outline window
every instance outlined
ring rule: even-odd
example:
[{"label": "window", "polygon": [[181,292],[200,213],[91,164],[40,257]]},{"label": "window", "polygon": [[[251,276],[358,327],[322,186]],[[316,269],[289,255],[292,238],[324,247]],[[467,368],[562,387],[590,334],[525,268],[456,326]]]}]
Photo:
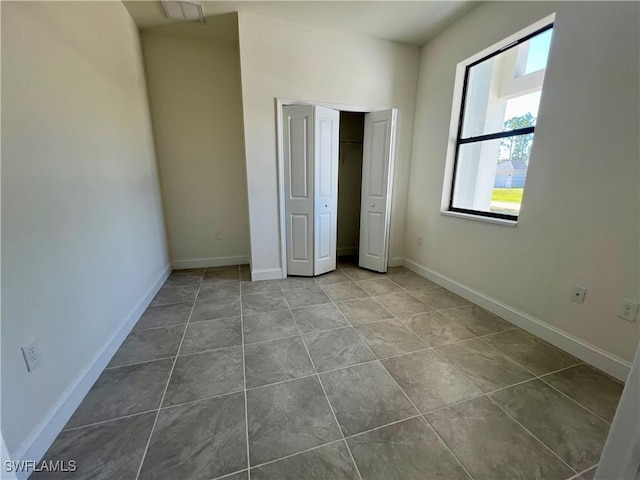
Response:
[{"label": "window", "polygon": [[502,47],[495,47],[461,63],[458,68],[458,75],[462,75],[460,108],[453,113],[460,116],[457,125],[450,185],[445,185],[445,189],[450,191],[447,205],[443,205],[450,212],[515,221],[518,217],[528,171],[544,77],[553,31],[553,24],[548,21],[541,26],[530,27],[529,32],[522,33],[515,41],[505,40]]}]

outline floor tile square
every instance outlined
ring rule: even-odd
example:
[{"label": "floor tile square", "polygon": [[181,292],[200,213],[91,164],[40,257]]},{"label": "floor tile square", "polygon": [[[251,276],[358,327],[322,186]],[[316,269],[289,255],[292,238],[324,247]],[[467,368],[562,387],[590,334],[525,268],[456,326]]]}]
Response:
[{"label": "floor tile square", "polygon": [[383,274],[369,270],[364,269],[356,267],[347,267],[342,269],[341,271],[354,281],[359,281],[372,279],[379,278],[383,278]]},{"label": "floor tile square", "polygon": [[154,307],[148,307],[135,326],[133,330],[137,330],[162,327],[185,324],[188,322],[193,305],[191,304],[173,304]]},{"label": "floor tile square", "polygon": [[410,291],[431,289],[432,288],[438,288],[439,286],[435,283],[423,277],[419,276],[415,274],[409,274],[411,275],[406,275],[394,277],[391,278],[392,281],[405,289]]},{"label": "floor tile square", "polygon": [[386,275],[390,277],[393,277],[409,275],[415,275],[415,273],[403,266],[395,266],[391,267],[388,267],[388,269]]},{"label": "floor tile square", "polygon": [[67,429],[146,411],[158,408],[173,364],[173,359],[155,361],[105,370],[100,376],[66,425]]},{"label": "floor tile square", "polygon": [[425,417],[474,479],[519,479],[526,480],[533,479],[558,480],[570,478],[574,473],[560,460],[528,433],[497,406],[483,396],[429,413]]},{"label": "floor tile square", "polygon": [[198,285],[180,286],[173,287],[164,285],[158,292],[149,306],[155,306],[182,303],[192,303],[195,299],[199,286]]},{"label": "floor tile square", "polygon": [[250,456],[252,465],[257,465],[337,440],[341,438],[340,432],[318,378],[314,376],[247,391],[247,406]]},{"label": "floor tile square", "polygon": [[342,312],[350,323],[354,325],[388,319],[392,319],[393,315],[372,298],[364,298],[345,301],[338,303],[338,307]]},{"label": "floor tile square", "polygon": [[243,469],[247,464],[247,454],[244,393],[235,393],[228,395],[163,409],[160,411],[139,478],[152,480],[197,478],[210,479]]},{"label": "floor tile square", "polygon": [[581,363],[579,360],[564,353],[548,344],[540,339],[520,330],[514,330],[494,335],[483,337],[482,341],[488,344],[538,376],[548,373]]},{"label": "floor tile square", "polygon": [[337,308],[332,304],[323,304],[297,309],[291,309],[297,325],[302,333],[309,333],[348,326],[349,324]]},{"label": "floor tile square", "polygon": [[230,296],[232,297],[217,298],[202,300],[198,299],[195,303],[190,322],[194,322],[232,317],[241,315],[241,309],[240,296]]},{"label": "floor tile square", "polygon": [[237,266],[232,268],[208,269],[205,273],[203,279],[203,283],[214,283],[235,282],[239,282],[240,278],[240,272]]},{"label": "floor tile square", "polygon": [[299,308],[313,305],[331,303],[331,301],[327,295],[318,287],[308,287],[310,288],[305,288],[289,290],[283,292],[290,308]]},{"label": "floor tile square", "polygon": [[158,328],[146,330],[133,331],[129,334],[115,354],[108,366],[113,367],[126,365],[176,356],[186,325],[178,325],[176,326]]},{"label": "floor tile square", "polygon": [[512,330],[516,327],[507,322],[476,306],[466,306],[457,308],[445,310],[440,313],[460,325],[475,335],[479,336]]},{"label": "floor tile square", "polygon": [[237,282],[226,282],[224,283],[206,283],[201,286],[197,298],[197,302],[201,303],[205,303],[211,300],[229,297],[238,297],[240,294],[240,284]]},{"label": "floor tile square", "polygon": [[345,282],[340,284],[325,285],[322,287],[326,294],[335,302],[339,302],[359,298],[369,297],[370,295],[361,288],[354,282]]},{"label": "floor tile square", "polygon": [[328,480],[333,479],[358,480],[359,478],[346,445],[341,441],[339,441],[271,463],[252,469],[250,477],[254,480],[298,480],[302,479],[309,480]]},{"label": "floor tile square", "polygon": [[216,320],[204,321],[189,324],[179,353],[182,355],[238,345],[242,345],[242,339],[241,322],[240,317],[233,317]]},{"label": "floor tile square", "polygon": [[243,390],[244,386],[244,380],[242,346],[237,346],[213,351],[187,355],[178,357],[164,399],[163,406],[175,405]]},{"label": "floor tile square", "polygon": [[197,269],[176,270],[172,271],[172,272],[165,283],[165,285],[170,286],[177,286],[198,285],[202,280],[204,274],[205,268],[195,268]]},{"label": "floor tile square", "polygon": [[361,281],[357,283],[359,286],[372,296],[376,296],[406,292],[403,288],[393,282],[388,278],[381,278],[369,280]]},{"label": "floor tile square", "polygon": [[409,401],[386,370],[379,363],[370,363],[325,373],[320,376],[343,432],[347,436],[355,434],[418,414]]},{"label": "floor tile square", "polygon": [[292,289],[313,287],[317,285],[316,281],[314,277],[302,277],[290,276],[286,278],[278,281],[280,286],[283,291]]},{"label": "floor tile square", "polygon": [[435,348],[446,360],[458,369],[474,383],[485,392],[488,392],[530,379],[533,375],[501,354],[477,339]]},{"label": "floor tile square", "polygon": [[574,469],[580,472],[598,463],[609,428],[608,424],[540,380],[534,380],[495,393],[490,395],[493,400]]},{"label": "floor tile square", "polygon": [[378,480],[401,479],[459,479],[469,480],[468,476],[422,418],[414,418],[352,437],[347,440],[359,469],[363,478]]},{"label": "floor tile square", "polygon": [[412,292],[419,300],[425,303],[435,310],[440,310],[469,305],[470,303],[461,297],[443,288],[439,287],[415,291]]},{"label": "floor tile square", "polygon": [[376,358],[367,346],[351,327],[305,335],[304,340],[315,365],[316,368],[319,372],[352,365],[373,360]]},{"label": "floor tile square", "polygon": [[348,277],[343,273],[339,270],[336,270],[331,272],[321,275],[315,278],[318,284],[322,285],[326,285],[351,281],[349,277]]},{"label": "floor tile square", "polygon": [[89,478],[97,480],[126,479],[135,479],[156,415],[155,411],[104,423],[62,432],[57,438],[42,459],[49,462],[63,461],[66,465],[72,460],[76,462],[77,468],[76,472],[36,472],[29,477],[33,480],[74,479],[84,479]]},{"label": "floor tile square", "polygon": [[259,293],[264,293],[281,291],[280,284],[278,280],[266,280],[264,281],[242,281],[241,284],[242,291],[242,295],[247,295]]},{"label": "floor tile square", "polygon": [[618,381],[614,380],[591,367],[586,365],[580,365],[543,377],[544,381],[550,384],[608,422],[612,421],[620,399],[624,385]]},{"label": "floor tile square", "polygon": [[282,293],[282,292],[277,291],[275,292],[271,292],[258,294],[244,295],[242,297],[242,305],[243,315],[247,315],[270,312],[271,311],[285,310],[289,308]]},{"label": "floor tile square", "polygon": [[298,335],[298,331],[292,315],[289,310],[278,311],[244,316],[243,320],[244,332],[244,339],[245,343],[253,343],[267,340],[271,340],[296,335]]},{"label": "floor tile square", "polygon": [[247,389],[313,374],[314,370],[304,345],[300,336],[245,345],[245,364]]},{"label": "floor tile square", "polygon": [[476,337],[456,321],[445,317],[439,312],[431,312],[405,317],[401,321],[417,335],[430,346],[437,346],[469,339]]},{"label": "floor tile square", "polygon": [[384,358],[396,355],[400,355],[429,347],[398,321],[393,319],[376,322],[358,325],[354,327],[358,333],[368,345],[378,358]]},{"label": "floor tile square", "polygon": [[413,353],[385,360],[382,363],[411,400],[422,413],[470,398],[481,395],[483,392],[463,375],[432,351],[428,350]]},{"label": "floor tile square", "polygon": [[433,310],[431,308],[409,293],[398,293],[400,294],[395,294],[376,297],[376,300],[387,310],[398,318],[403,318],[407,316],[428,312]]}]

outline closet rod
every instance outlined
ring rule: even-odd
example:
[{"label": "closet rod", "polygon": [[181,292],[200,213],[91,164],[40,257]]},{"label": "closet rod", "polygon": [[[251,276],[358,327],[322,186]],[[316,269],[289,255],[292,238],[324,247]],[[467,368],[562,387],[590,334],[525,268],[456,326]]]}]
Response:
[{"label": "closet rod", "polygon": [[340,143],[348,144],[361,145],[362,145],[363,142],[362,141],[352,140],[340,140]]}]

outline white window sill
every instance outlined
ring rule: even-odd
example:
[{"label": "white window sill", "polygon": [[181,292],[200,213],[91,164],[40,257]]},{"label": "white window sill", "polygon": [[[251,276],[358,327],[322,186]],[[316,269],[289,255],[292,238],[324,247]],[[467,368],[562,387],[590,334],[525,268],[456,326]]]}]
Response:
[{"label": "white window sill", "polygon": [[498,218],[488,217],[481,216],[464,213],[445,210],[441,210],[440,212],[442,215],[471,220],[489,223],[505,226],[516,227],[517,225],[517,221]]}]

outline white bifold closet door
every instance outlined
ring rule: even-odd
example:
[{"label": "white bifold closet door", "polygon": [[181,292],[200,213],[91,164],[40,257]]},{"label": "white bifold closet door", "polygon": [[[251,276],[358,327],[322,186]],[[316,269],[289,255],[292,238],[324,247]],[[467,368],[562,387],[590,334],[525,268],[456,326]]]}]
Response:
[{"label": "white bifold closet door", "polygon": [[364,268],[383,273],[387,271],[389,243],[390,222],[395,144],[397,117],[397,109],[366,113],[364,134],[360,229],[359,256],[359,266]]},{"label": "white bifold closet door", "polygon": [[338,156],[339,134],[339,112],[324,107],[307,105],[283,106],[283,148],[284,157],[287,275],[313,276],[329,272],[336,269],[337,216]]}]

